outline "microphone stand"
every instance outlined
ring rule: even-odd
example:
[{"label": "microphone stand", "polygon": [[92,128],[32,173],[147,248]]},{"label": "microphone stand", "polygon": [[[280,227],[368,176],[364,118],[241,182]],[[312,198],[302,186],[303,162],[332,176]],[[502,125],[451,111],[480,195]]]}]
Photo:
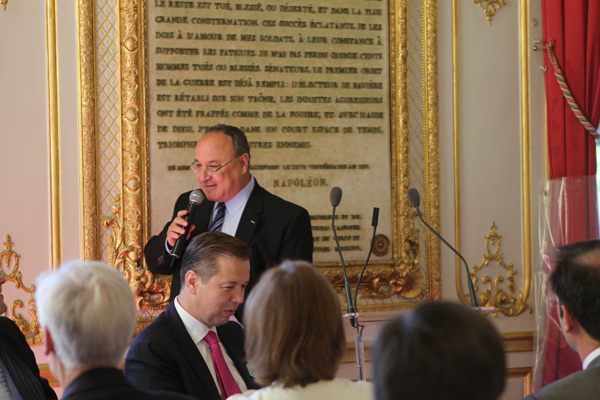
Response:
[{"label": "microphone stand", "polygon": [[[343,257],[341,248],[337,234],[335,226],[335,213],[336,207],[334,204],[332,214],[332,228],[336,244],[340,258],[343,270],[344,280],[344,286],[346,298],[348,309],[348,315],[356,314],[356,310],[354,308],[351,296],[351,292],[347,276],[347,272]],[[352,316],[350,320],[353,326],[354,328],[354,321]]]},{"label": "microphone stand", "polygon": [[355,340],[356,364],[358,371],[358,380],[361,381],[365,380],[365,367],[364,354],[363,333],[364,325],[360,324],[358,317],[359,315],[356,307],[358,291],[360,283],[369,261],[374,245],[379,209],[374,207],[372,224],[373,228],[373,235],[368,255],[365,263],[356,284],[354,296],[354,301],[352,301],[351,293],[347,277],[346,267],[343,258],[342,252],[335,227],[335,212],[336,206],[333,206],[332,221],[332,228],[343,269],[346,299],[348,304],[348,313],[343,316],[348,317],[352,327],[356,329]]},{"label": "microphone stand", "polygon": [[480,309],[478,302],[476,298],[474,286],[471,278],[469,269],[468,264],[464,257],[451,245],[434,229],[426,222],[422,216],[420,211],[418,205],[414,205],[418,216],[425,226],[432,232],[445,244],[462,260],[466,269],[467,275],[468,286],[470,295],[471,304],[472,308]]}]

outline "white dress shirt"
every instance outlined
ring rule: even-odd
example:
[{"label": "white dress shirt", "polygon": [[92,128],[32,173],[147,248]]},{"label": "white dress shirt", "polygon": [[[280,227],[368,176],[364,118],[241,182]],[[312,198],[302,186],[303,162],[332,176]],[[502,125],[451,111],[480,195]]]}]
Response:
[{"label": "white dress shirt", "polygon": [[[214,327],[209,329],[206,325],[199,321],[186,311],[179,303],[177,298],[175,298],[175,308],[183,323],[188,333],[195,344],[209,369],[216,386],[221,395],[221,390],[216,375],[212,359],[212,355],[210,347],[203,339],[209,331],[214,331],[218,338],[218,333]],[[226,363],[241,391],[245,391],[247,387],[244,381],[227,352],[227,351],[219,340],[219,344],[221,347]]]},{"label": "white dress shirt", "polygon": [[[243,211],[255,186],[255,180],[252,175],[249,183],[239,192],[234,197],[224,203],[226,207],[224,222],[221,231],[230,235],[231,236],[235,236]],[[218,203],[215,203],[211,217],[211,223],[216,213],[216,208]]]}]

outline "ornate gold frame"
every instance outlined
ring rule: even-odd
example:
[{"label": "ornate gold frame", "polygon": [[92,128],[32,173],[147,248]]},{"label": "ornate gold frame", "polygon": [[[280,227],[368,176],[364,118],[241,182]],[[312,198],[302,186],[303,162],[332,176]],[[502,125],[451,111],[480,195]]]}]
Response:
[{"label": "ornate gold frame", "polygon": [[[99,237],[104,234],[110,235],[107,261],[126,274],[137,296],[140,310],[155,310],[163,306],[168,283],[163,277],[153,277],[142,264],[142,249],[148,238],[147,224],[149,212],[148,143],[146,114],[148,110],[145,47],[145,5],[133,0],[118,0],[119,29],[121,153],[121,183],[109,215],[100,215],[99,205],[101,194],[97,184],[97,162],[98,158],[96,116],[97,107],[94,51],[95,24],[94,7],[99,0],[78,0],[78,18],[81,142],[83,245],[84,259],[99,259],[101,253]],[[390,70],[392,138],[392,169],[392,183],[393,227],[394,252],[391,261],[376,264],[374,269],[365,275],[361,292],[364,298],[378,300],[377,304],[361,304],[362,311],[378,311],[408,308],[420,300],[441,298],[440,243],[432,239],[430,232],[420,233],[421,226],[415,222],[415,216],[404,195],[414,181],[409,164],[409,131],[407,93],[407,12],[408,2],[404,0],[390,0]],[[438,101],[437,32],[437,0],[421,0],[423,33],[422,57],[423,75],[422,89],[423,99],[423,180],[424,196],[428,201],[423,207],[423,213],[433,227],[439,230],[440,213]],[[339,264],[330,263],[318,265],[337,287],[341,287],[342,277]],[[349,263],[350,281],[356,281],[361,266]],[[424,251],[425,267],[419,266],[419,247]],[[406,299],[402,303],[390,300],[394,296]],[[99,222],[108,230],[102,232]],[[425,243],[420,243],[420,237],[425,237]]]}]

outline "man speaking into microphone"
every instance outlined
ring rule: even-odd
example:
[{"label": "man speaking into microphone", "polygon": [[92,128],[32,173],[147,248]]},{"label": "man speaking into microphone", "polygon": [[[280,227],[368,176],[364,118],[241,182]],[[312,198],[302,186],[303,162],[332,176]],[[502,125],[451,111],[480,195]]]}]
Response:
[{"label": "man speaking into microphone", "polygon": [[145,262],[152,273],[172,275],[170,301],[180,292],[179,272],[181,265],[180,253],[174,256],[173,250],[177,241],[184,241],[183,249],[192,238],[206,231],[219,231],[237,237],[251,248],[250,279],[246,294],[250,291],[263,271],[278,264],[284,259],[297,259],[312,262],[313,240],[310,219],[307,210],[272,194],[260,186],[250,171],[250,150],[246,135],[237,127],[220,124],[208,129],[198,141],[195,148],[195,158],[191,164],[191,171],[196,175],[199,186],[205,197],[197,206],[190,207],[190,191],[180,195],[175,204],[173,215],[160,234],[153,236],[144,247]]}]

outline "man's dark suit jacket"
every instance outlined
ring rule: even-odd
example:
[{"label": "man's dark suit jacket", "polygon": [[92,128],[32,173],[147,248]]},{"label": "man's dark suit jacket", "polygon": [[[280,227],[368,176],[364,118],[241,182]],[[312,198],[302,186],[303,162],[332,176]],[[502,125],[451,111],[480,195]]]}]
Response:
[{"label": "man's dark suit jacket", "polygon": [[66,386],[62,400],[102,400],[111,399],[118,400],[122,399],[133,400],[191,400],[194,398],[180,394],[158,391],[151,393],[141,391],[137,389],[124,377],[122,372],[115,368],[96,368],[85,372],[78,376]]},{"label": "man's dark suit jacket", "polygon": [[[133,385],[142,390],[165,390],[189,395],[205,400],[221,400],[220,394],[209,370],[202,356],[187,331],[172,302],[166,310],[162,313],[136,337],[127,354],[124,367],[124,374]],[[245,364],[244,337],[243,329],[237,322],[230,322],[216,329],[220,340],[245,382],[248,388],[258,388],[249,373]]]},{"label": "man's dark suit jacket", "polygon": [[[313,242],[312,232],[309,214],[306,209],[273,195],[264,189],[255,182],[255,186],[243,211],[235,236],[248,245],[251,250],[251,265],[250,280],[246,292],[248,294],[262,272],[286,259],[297,259],[312,262]],[[180,276],[181,259],[175,261],[172,269],[170,265],[172,258],[166,251],[165,247],[166,235],[168,228],[178,211],[187,209],[190,191],[180,195],[175,205],[172,219],[165,226],[160,234],[152,237],[145,246],[144,252],[147,265],[151,272],[157,274],[173,274],[170,301],[180,292]],[[195,212],[191,223],[196,227],[191,234],[190,239],[208,230],[211,215],[214,205],[213,201],[204,201]]]},{"label": "man's dark suit jacket", "polygon": [[57,399],[57,397],[46,379],[41,377],[36,361],[35,356],[28,344],[23,334],[15,323],[10,319],[0,315],[0,356],[7,368],[10,375],[14,382],[17,389],[23,398],[30,400],[43,399]]},{"label": "man's dark suit jacket", "polygon": [[587,369],[576,372],[546,386],[538,390],[531,395],[527,396],[524,400],[555,400],[574,399],[581,400],[596,399],[600,398],[600,357],[597,357],[589,364]]}]

